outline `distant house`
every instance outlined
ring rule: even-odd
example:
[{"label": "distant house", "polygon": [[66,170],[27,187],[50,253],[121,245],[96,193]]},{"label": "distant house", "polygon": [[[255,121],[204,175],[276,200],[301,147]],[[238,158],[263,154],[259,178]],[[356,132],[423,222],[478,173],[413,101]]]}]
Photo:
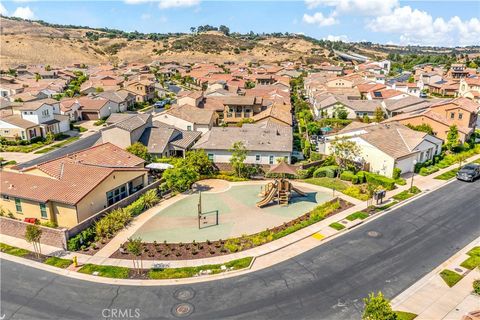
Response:
[{"label": "distant house", "polygon": [[100,97],[91,97],[85,96],[77,99],[80,106],[79,110],[80,116],[82,120],[96,120],[108,117],[111,113],[119,112],[118,108],[118,104],[111,100]]},{"label": "distant house", "polygon": [[264,103],[264,99],[262,97],[250,96],[225,96],[216,98],[224,103],[223,122],[228,123],[237,123],[249,118],[251,118],[261,112],[267,109],[267,105]]},{"label": "distant house", "polygon": [[216,163],[229,163],[232,154],[230,150],[235,142],[242,142],[248,152],[245,163],[263,165],[271,165],[275,164],[280,160],[284,160],[290,164],[293,147],[293,135],[292,128],[288,126],[284,126],[276,128],[264,128],[255,124],[245,124],[241,127],[215,127],[201,137],[192,149],[204,149],[210,160]]},{"label": "distant house", "polygon": [[153,100],[155,97],[155,87],[153,82],[149,80],[139,80],[137,81],[135,80],[124,84],[124,89],[128,90],[134,94],[136,98],[136,102],[147,102]]},{"label": "distant house", "polygon": [[316,97],[314,106],[313,107],[313,111],[316,118],[322,118],[335,117],[339,108],[343,107],[348,112],[347,119],[353,119],[366,116],[373,117],[377,108],[381,108],[382,106],[381,101],[375,100],[360,100],[348,99],[347,97],[339,95],[324,94]]},{"label": "distant house", "polygon": [[99,145],[25,169],[21,172],[8,170],[3,170],[2,175],[0,192],[1,196],[0,203],[3,209],[12,213],[15,218],[23,220],[27,218],[35,218],[42,222],[53,222],[62,227],[71,228],[100,211],[118,202],[146,186],[148,182],[147,177],[147,169],[144,169],[144,160],[137,157],[111,144],[107,143]]},{"label": "distant house", "polygon": [[127,114],[112,114],[107,120],[107,122],[113,122],[112,118],[117,118],[118,121],[107,127],[101,130],[103,143],[108,142],[122,148],[126,148],[139,140],[146,128],[151,127],[152,125],[152,116],[149,114],[141,114],[137,115]]},{"label": "distant house", "polygon": [[49,133],[57,134],[70,130],[70,121],[68,116],[61,115],[58,108],[58,101],[51,99],[42,99],[12,106],[12,115],[6,117],[0,118],[0,135],[8,139],[12,139],[19,138],[23,140],[30,140],[35,137],[44,137]]},{"label": "distant house", "polygon": [[112,102],[115,106],[116,113],[117,112],[124,112],[126,111],[134,105],[135,101],[135,95],[130,92],[126,90],[119,90],[115,91],[105,91],[98,94],[97,96],[108,100]]},{"label": "distant house", "polygon": [[387,120],[389,122],[396,121],[405,125],[409,124],[416,126],[424,124],[428,124],[432,129],[435,136],[445,141],[451,125],[456,125],[459,132],[459,137],[460,141],[465,142],[471,136],[475,129],[480,105],[472,100],[465,98],[457,98],[455,99],[442,99],[433,103],[426,109],[397,115]]},{"label": "distant house", "polygon": [[186,104],[184,105],[172,105],[170,109],[157,115],[154,120],[156,120],[183,130],[192,131],[199,131],[204,133],[211,129],[217,122],[218,117],[215,111],[204,109]]},{"label": "distant house", "polygon": [[371,171],[388,177],[392,177],[394,168],[402,169],[402,173],[413,172],[415,162],[421,163],[431,159],[441,152],[442,140],[426,133],[412,130],[407,127],[397,123],[381,123],[363,124],[354,122],[337,133],[327,136],[325,143],[320,146],[320,153],[327,155],[331,154],[333,150],[332,142],[338,139],[347,139],[355,142],[360,149],[361,153],[357,161],[367,167]]}]

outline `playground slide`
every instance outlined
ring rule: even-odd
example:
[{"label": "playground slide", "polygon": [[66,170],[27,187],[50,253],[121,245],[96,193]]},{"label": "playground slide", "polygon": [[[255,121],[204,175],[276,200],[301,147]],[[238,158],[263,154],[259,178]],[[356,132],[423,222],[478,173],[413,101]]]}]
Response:
[{"label": "playground slide", "polygon": [[304,192],[294,187],[293,186],[292,184],[291,189],[301,196],[305,197],[306,196],[308,195]]},{"label": "playground slide", "polygon": [[278,190],[276,186],[273,186],[270,190],[268,194],[261,200],[259,202],[258,201],[256,205],[260,208],[266,205],[272,201],[276,194],[277,194]]}]

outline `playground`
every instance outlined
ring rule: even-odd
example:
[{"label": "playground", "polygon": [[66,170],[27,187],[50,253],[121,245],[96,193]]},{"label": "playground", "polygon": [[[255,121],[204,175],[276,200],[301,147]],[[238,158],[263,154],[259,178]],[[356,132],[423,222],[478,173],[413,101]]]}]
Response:
[{"label": "playground", "polygon": [[[195,187],[197,191],[178,200],[167,207],[163,208],[138,229],[133,236],[140,237],[146,242],[156,241],[160,243],[165,241],[172,243],[213,240],[225,239],[258,232],[281,225],[306,213],[318,205],[331,199],[331,193],[300,183],[292,183],[281,179],[268,181],[230,182],[219,180],[205,180]],[[287,203],[284,198],[286,190],[293,191],[289,195]],[[273,197],[276,193],[278,198]]]}]

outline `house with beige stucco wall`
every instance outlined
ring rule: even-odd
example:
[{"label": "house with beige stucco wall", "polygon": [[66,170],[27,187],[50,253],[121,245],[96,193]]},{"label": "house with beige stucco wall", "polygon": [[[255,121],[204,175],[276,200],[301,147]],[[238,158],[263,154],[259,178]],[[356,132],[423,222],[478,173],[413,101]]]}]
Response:
[{"label": "house with beige stucco wall", "polygon": [[64,157],[59,158],[22,170],[1,170],[0,206],[3,214],[22,220],[29,218],[35,218],[41,222],[52,222],[61,227],[71,228],[100,211],[127,197],[147,185],[147,171],[144,167],[144,160],[137,157],[109,143],[105,143]]},{"label": "house with beige stucco wall", "polygon": [[371,171],[389,177],[393,177],[394,168],[400,168],[402,173],[412,172],[416,163],[421,163],[431,159],[441,152],[442,140],[423,132],[415,131],[407,127],[397,123],[375,123],[369,124],[354,122],[337,133],[329,135],[325,138],[325,143],[321,144],[319,150],[321,154],[329,155],[334,152],[334,145],[331,144],[338,139],[347,139],[355,142],[360,149],[360,153],[356,161]]}]

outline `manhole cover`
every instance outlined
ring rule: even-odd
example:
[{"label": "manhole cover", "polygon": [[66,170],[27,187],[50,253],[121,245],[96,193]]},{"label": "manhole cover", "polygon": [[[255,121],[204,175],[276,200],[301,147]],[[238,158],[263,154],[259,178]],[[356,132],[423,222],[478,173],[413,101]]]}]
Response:
[{"label": "manhole cover", "polygon": [[381,237],[382,234],[380,232],[376,231],[368,231],[367,234],[370,237],[376,238]]},{"label": "manhole cover", "polygon": [[456,272],[463,273],[463,270],[459,268],[457,268],[454,269]]},{"label": "manhole cover", "polygon": [[186,301],[191,299],[195,296],[195,292],[193,289],[189,288],[183,288],[178,290],[174,293],[174,297],[179,300]]},{"label": "manhole cover", "polygon": [[188,303],[181,303],[176,305],[175,305],[172,310],[172,314],[177,317],[186,317],[193,313],[194,309],[193,305],[192,305]]}]

